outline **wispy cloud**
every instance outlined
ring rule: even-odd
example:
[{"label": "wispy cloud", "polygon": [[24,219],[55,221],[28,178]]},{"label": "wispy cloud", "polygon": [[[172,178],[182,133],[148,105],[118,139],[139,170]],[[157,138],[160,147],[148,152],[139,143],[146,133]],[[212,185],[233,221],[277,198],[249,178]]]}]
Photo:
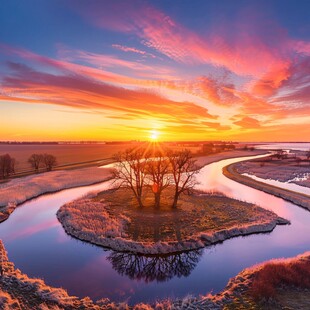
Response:
[{"label": "wispy cloud", "polygon": [[158,122],[166,131],[171,130],[178,133],[188,131],[188,135],[220,134],[238,137],[235,131],[268,132],[276,131],[292,118],[307,123],[303,115],[310,114],[310,42],[303,38],[295,37],[274,19],[269,19],[249,4],[245,5],[235,15],[219,23],[217,19],[209,20],[207,29],[199,29],[196,25],[185,20],[175,12],[170,15],[145,1],[137,0],[134,4],[130,1],[69,1],[69,6],[97,34],[102,34],[102,41],[98,40],[94,46],[54,42],[57,51],[55,57],[43,55],[23,48],[17,48],[4,44],[0,45],[1,63],[0,101],[21,102],[36,105],[51,104],[86,113],[101,113],[108,122],[129,127],[130,123],[151,120]]},{"label": "wispy cloud", "polygon": [[[266,21],[261,15],[254,11],[246,11],[247,14],[240,14],[234,25],[234,33],[230,32],[231,24],[215,25],[210,33],[201,35],[185,27],[161,11],[143,2],[138,2],[137,7],[130,6],[126,3],[120,2],[107,4],[97,3],[87,7],[80,3],[75,7],[82,15],[97,26],[122,32],[135,34],[144,45],[178,62],[189,64],[205,63],[224,67],[238,75],[251,76],[253,80],[252,87],[253,94],[260,96],[268,96],[276,94],[286,80],[290,78],[290,67],[299,61],[300,55],[309,55],[309,43],[301,40],[295,40],[289,37],[286,31],[274,22]],[[107,12],[114,11],[113,20],[107,16]],[[210,87],[207,94],[211,93]]]},{"label": "wispy cloud", "polygon": [[[22,100],[29,103],[36,103],[40,102],[87,110],[106,111],[110,111],[111,114],[118,115],[119,119],[124,119],[122,115],[138,118],[163,120],[165,123],[170,121],[182,123],[189,120],[193,123],[216,118],[207,111],[207,109],[191,102],[178,102],[164,98],[155,93],[141,89],[134,90],[108,84],[101,79],[94,79],[93,75],[84,75],[81,66],[76,67],[46,58],[40,59],[31,54],[31,59],[42,64],[42,60],[51,67],[58,71],[51,73],[34,69],[22,63],[12,62],[8,62],[7,66],[10,72],[2,77],[2,100],[14,100],[18,101]],[[69,72],[66,68],[70,68]]]},{"label": "wispy cloud", "polygon": [[153,66],[146,64],[142,62],[135,61],[122,59],[114,55],[102,54],[96,53],[80,50],[64,49],[63,46],[60,53],[65,60],[72,62],[82,61],[87,64],[95,67],[101,69],[105,70],[122,69],[123,73],[126,69],[129,72],[134,73],[135,77],[154,78],[152,79],[161,78],[172,79],[176,78],[174,70],[166,66],[157,65],[155,71]]},{"label": "wispy cloud", "polygon": [[[236,35],[232,36],[226,29],[229,29],[230,24],[217,26],[212,33],[202,36],[183,26],[161,11],[142,2],[134,7],[124,2],[98,3],[89,6],[80,2],[75,7],[82,15],[97,26],[127,33],[133,33],[140,38],[142,43],[179,62],[192,63],[209,63],[219,66],[225,66],[230,70],[239,74],[252,75],[260,75],[274,71],[274,67],[279,68],[287,66],[290,54],[297,49],[301,53],[308,52],[309,48],[307,43],[297,41],[292,44],[292,40],[287,35],[283,29],[277,25],[269,23],[265,25],[258,14],[251,14],[251,20],[243,17],[235,22]],[[262,30],[266,30],[267,36],[260,36]],[[108,16],[113,10],[113,19]]]},{"label": "wispy cloud", "polygon": [[124,52],[129,52],[139,54],[144,56],[148,56],[152,58],[156,58],[158,57],[153,54],[133,47],[130,47],[118,44],[112,44],[112,48],[113,47],[116,49],[120,50]]}]

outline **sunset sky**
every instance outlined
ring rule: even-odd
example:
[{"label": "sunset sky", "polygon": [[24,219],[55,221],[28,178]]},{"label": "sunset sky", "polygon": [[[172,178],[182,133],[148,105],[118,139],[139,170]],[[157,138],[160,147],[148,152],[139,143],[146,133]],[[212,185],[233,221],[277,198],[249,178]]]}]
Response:
[{"label": "sunset sky", "polygon": [[231,0],[133,1],[21,0],[8,0],[0,2],[0,140],[120,140],[147,139],[155,133],[160,140],[227,140],[250,141],[310,141],[310,1],[294,0],[265,1]]}]

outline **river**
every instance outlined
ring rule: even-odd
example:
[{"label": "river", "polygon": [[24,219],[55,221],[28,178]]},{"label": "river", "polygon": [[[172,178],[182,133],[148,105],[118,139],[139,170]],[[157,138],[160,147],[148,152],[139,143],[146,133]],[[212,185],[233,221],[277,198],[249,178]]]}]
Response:
[{"label": "river", "polygon": [[310,212],[283,200],[235,182],[222,175],[222,167],[248,158],[244,158],[224,160],[205,166],[198,175],[200,189],[220,191],[231,197],[255,203],[274,212],[291,221],[291,225],[277,226],[272,233],[252,235],[227,240],[223,243],[197,251],[175,255],[156,257],[150,257],[114,252],[72,238],[66,234],[55,216],[60,206],[91,191],[107,189],[111,183],[107,182],[95,185],[65,190],[52,194],[47,194],[23,204],[15,210],[8,220],[0,224],[0,236],[6,247],[10,259],[17,267],[30,276],[43,278],[48,285],[66,288],[69,294],[81,297],[89,296],[95,300],[106,297],[116,301],[126,301],[132,304],[139,302],[151,302],[159,299],[181,297],[191,294],[196,295],[205,294],[211,291],[215,293],[223,289],[229,279],[245,268],[272,258],[295,256],[310,249]]}]

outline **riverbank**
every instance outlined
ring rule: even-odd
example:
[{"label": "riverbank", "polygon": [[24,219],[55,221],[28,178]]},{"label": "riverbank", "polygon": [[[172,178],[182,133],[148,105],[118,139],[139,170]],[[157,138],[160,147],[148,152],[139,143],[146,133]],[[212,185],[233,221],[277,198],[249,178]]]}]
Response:
[{"label": "riverbank", "polygon": [[[283,309],[289,307],[288,309],[308,309],[310,301],[309,286],[299,275],[299,271],[303,268],[306,281],[309,276],[310,251],[293,258],[270,261],[246,269],[230,280],[223,291],[215,295],[209,294],[205,296],[195,297],[190,296],[182,299],[159,301],[154,304],[138,304],[134,306],[129,306],[125,303],[113,303],[109,299],[104,298],[96,302],[87,297],[80,299],[74,296],[70,296],[64,289],[48,286],[43,280],[31,278],[17,269],[9,260],[3,244],[0,239],[0,266],[5,273],[0,278],[0,305],[3,310],[30,310],[34,309],[69,310],[82,309],[105,310],[109,309],[138,310],[150,310],[155,309],[159,310],[182,309],[209,309],[213,310],[230,309]],[[295,276],[287,277],[288,273]],[[269,282],[268,277],[274,279]],[[273,276],[276,271],[277,276]]]},{"label": "riverbank", "polygon": [[236,276],[230,279],[224,290],[218,294],[214,295],[210,295],[189,299],[186,304],[184,299],[172,303],[172,308],[177,309],[237,309],[277,310],[284,309],[309,309],[310,301],[310,284],[309,280],[310,272],[310,251],[292,258],[280,259],[271,260],[243,270]]},{"label": "riverbank", "polygon": [[[169,202],[173,200],[173,191],[167,190],[162,200],[161,209],[155,209],[151,203],[142,209],[134,203],[131,191],[127,189],[121,189],[117,191],[107,191],[91,198],[82,198],[64,205],[57,211],[57,217],[68,234],[78,239],[118,251],[152,255],[159,254],[168,254],[194,250],[218,243],[230,238],[257,233],[271,232],[277,225],[288,224],[288,220],[278,217],[275,213],[252,204],[240,201],[218,194],[208,194],[198,192],[190,196],[184,195],[180,198],[177,209],[172,209]],[[145,198],[151,200],[152,192]]]},{"label": "riverbank", "polygon": [[196,163],[197,166],[200,167],[226,159],[230,159],[235,158],[252,156],[268,154],[270,152],[267,150],[252,150],[254,151],[240,149],[236,149],[236,150],[225,151],[220,153],[211,154],[206,156],[201,156],[195,157]]},{"label": "riverbank", "polygon": [[107,299],[98,300],[97,305],[87,297],[80,299],[74,296],[69,296],[65,289],[48,286],[42,279],[31,278],[18,269],[15,268],[14,263],[10,262],[2,242],[0,239],[0,269],[3,270],[3,274],[0,278],[0,308],[6,310],[20,310],[47,309],[51,310],[88,309],[98,310],[103,309],[118,309],[122,305],[112,303]]},{"label": "riverbank", "polygon": [[271,185],[261,182],[255,180],[249,177],[242,175],[236,171],[236,164],[232,164],[223,168],[223,174],[230,179],[231,179],[240,183],[254,188],[283,199],[293,203],[302,207],[310,211],[310,196],[305,194],[299,193],[284,189]]},{"label": "riverbank", "polygon": [[[87,168],[72,170],[53,171],[16,179],[14,179],[6,183],[0,185],[0,222],[8,218],[8,217],[14,210],[16,206],[38,196],[48,193],[56,192],[62,190],[82,186],[90,185],[105,181],[111,178],[111,169],[107,169],[94,167]],[[7,211],[9,207],[10,212]]]},{"label": "riverbank", "polygon": [[15,209],[16,208],[16,204],[11,202],[9,202],[5,207],[1,208],[0,209],[0,223],[7,219],[10,215]]},{"label": "riverbank", "polygon": [[236,163],[235,167],[236,171],[240,174],[246,173],[263,179],[267,179],[274,180],[282,182],[287,182],[310,188],[310,164],[306,161],[302,163],[296,163],[296,159],[270,160],[266,160],[266,158],[261,159],[257,159]]}]

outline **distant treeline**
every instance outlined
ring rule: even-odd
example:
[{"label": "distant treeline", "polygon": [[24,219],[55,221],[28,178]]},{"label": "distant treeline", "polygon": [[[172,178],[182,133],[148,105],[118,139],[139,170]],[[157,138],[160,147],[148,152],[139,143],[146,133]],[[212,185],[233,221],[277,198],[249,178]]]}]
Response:
[{"label": "distant treeline", "polygon": [[[43,153],[45,154],[33,154],[28,158],[28,162],[35,172],[39,172],[41,167],[47,171],[51,171],[57,164],[57,160],[55,156],[51,154]],[[0,155],[0,179],[4,179],[10,177],[10,176],[15,174],[15,172],[16,160],[9,154],[3,154],[5,155]]]},{"label": "distant treeline", "polygon": [[5,155],[0,155],[0,179],[3,179],[9,177],[10,175],[15,173],[15,166],[16,162],[14,158],[13,158],[8,154],[3,154]]}]

